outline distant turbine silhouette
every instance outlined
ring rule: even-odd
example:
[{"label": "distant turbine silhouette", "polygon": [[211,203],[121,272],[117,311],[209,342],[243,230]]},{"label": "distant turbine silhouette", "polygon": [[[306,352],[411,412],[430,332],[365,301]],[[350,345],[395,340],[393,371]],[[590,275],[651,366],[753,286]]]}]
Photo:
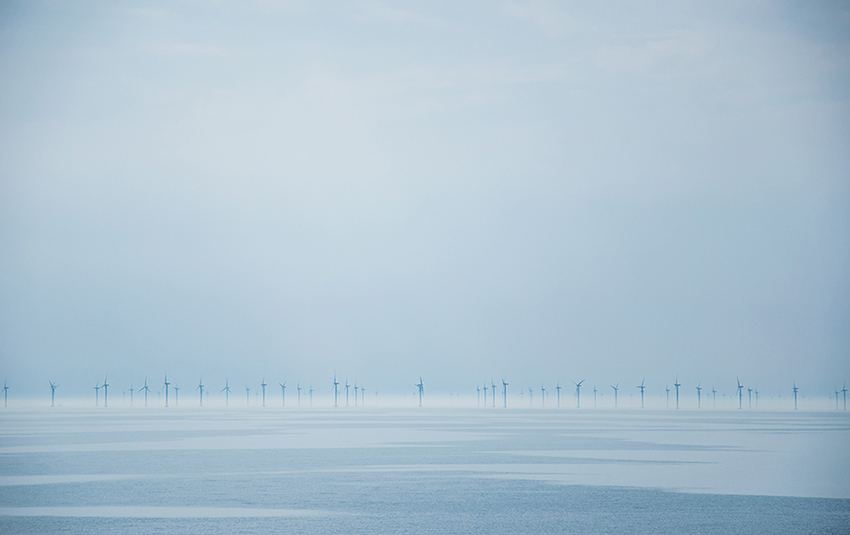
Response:
[{"label": "distant turbine silhouette", "polygon": [[594,408],[597,408],[597,389],[594,384],[593,392],[594,394]]},{"label": "distant turbine silhouette", "polygon": [[612,385],[613,390],[614,388],[615,400],[615,408],[619,407],[618,406],[618,392],[619,382],[616,386]]},{"label": "distant turbine silhouette", "polygon": [[477,406],[480,407],[481,403],[481,387],[477,385],[476,384],[477,396]]},{"label": "distant turbine silhouette", "polygon": [[350,384],[348,383],[347,376],[346,379],[345,387],[346,397],[346,407],[349,407],[349,392]]},{"label": "distant turbine silhouette", "polygon": [[313,402],[313,389],[311,384],[308,392],[309,394],[310,406],[312,406]]},{"label": "distant turbine silhouette", "polygon": [[262,407],[265,407],[265,392],[267,384],[265,382],[264,375],[261,383],[262,391]]},{"label": "distant turbine silhouette", "polygon": [[556,391],[557,407],[560,408],[560,391],[562,387],[561,388],[558,380],[556,387]]},{"label": "distant turbine silhouette", "polygon": [[678,379],[677,377],[675,383],[674,381],[674,386],[676,390],[676,409],[679,409],[679,387],[682,385],[678,383]]},{"label": "distant turbine silhouette", "polygon": [[250,406],[250,389],[247,384],[246,387],[246,406]]},{"label": "distant turbine silhouette", "polygon": [[51,389],[51,407],[55,406],[54,401],[55,403],[55,390],[59,385],[58,383],[54,383],[51,381],[49,381]]},{"label": "distant turbine silhouette", "polygon": [[133,405],[133,401],[134,395],[133,397],[134,390],[133,383],[131,383],[131,386],[129,390],[130,391],[131,403],[131,408]]},{"label": "distant turbine silhouette", "polygon": [[334,387],[334,407],[338,407],[338,390],[339,382],[337,381],[335,373],[334,374],[334,379],[333,383]]},{"label": "distant turbine silhouette", "polygon": [[716,391],[713,385],[712,387],[713,406],[714,409],[716,409]]},{"label": "distant turbine silhouette", "polygon": [[845,382],[842,390],[841,391],[843,394],[843,410],[847,411],[846,410],[846,392],[847,394],[846,382]]},{"label": "distant turbine silhouette", "polygon": [[799,389],[796,386],[795,380],[793,386],[794,402],[794,410],[797,410],[797,394]]},{"label": "distant turbine silhouette", "polygon": [[179,406],[179,386],[175,385],[173,388],[175,392],[175,407]]},{"label": "distant turbine silhouette", "polygon": [[284,383],[279,383],[282,389],[282,406],[285,407],[285,395],[286,381],[282,382]]},{"label": "distant turbine silhouette", "polygon": [[423,393],[424,384],[421,376],[420,379],[419,383],[414,386],[418,386],[419,400],[419,407],[422,407],[422,403]]},{"label": "distant turbine silhouette", "polygon": [[665,387],[666,393],[666,408],[669,408],[669,394],[670,392],[669,385],[668,383]]},{"label": "distant turbine silhouette", "polygon": [[164,379],[165,395],[165,407],[167,408],[169,407],[168,398],[168,392],[170,383],[168,382],[167,377],[167,373],[166,371]]},{"label": "distant turbine silhouette", "polygon": [[199,406],[203,408],[203,402],[204,386],[202,382],[202,375],[199,379],[199,384],[196,390],[199,390],[200,394],[200,401]]},{"label": "distant turbine silhouette", "polygon": [[360,389],[361,395],[361,405],[365,406],[365,394],[366,390],[362,384],[361,385]]},{"label": "distant turbine silhouette", "polygon": [[484,393],[484,406],[486,409],[487,405],[487,393],[488,387],[486,383],[485,381],[483,389]]},{"label": "distant turbine silhouette", "polygon": [[496,400],[495,402],[496,394],[496,387],[491,378],[491,385],[492,403],[492,407],[495,408],[495,406]]},{"label": "distant turbine silhouette", "polygon": [[507,408],[507,387],[509,384],[505,381],[504,377],[502,380],[503,388],[503,408]]},{"label": "distant turbine silhouette", "polygon": [[545,407],[545,402],[546,390],[541,382],[541,407]]},{"label": "distant turbine silhouette", "polygon": [[529,395],[530,407],[534,406],[533,405],[533,391],[531,387],[528,387]]},{"label": "distant turbine silhouette", "polygon": [[355,397],[354,395],[355,407],[359,406],[358,405],[358,399],[359,387],[356,381],[355,380],[354,391]]},{"label": "distant turbine silhouette", "polygon": [[231,391],[229,387],[229,379],[226,379],[226,386],[219,393],[224,392],[226,397],[226,407],[229,407],[229,394]]},{"label": "distant turbine silhouette", "polygon": [[139,389],[144,392],[144,406],[147,407],[147,402],[148,394],[150,391],[149,386],[148,388],[146,377],[145,378],[144,385],[142,389]]},{"label": "distant turbine silhouette", "polygon": [[99,406],[99,391],[101,387],[100,387],[99,383],[95,383],[97,384],[93,387],[95,389],[96,393],[96,406]]},{"label": "distant turbine silhouette", "polygon": [[4,388],[3,386],[4,394],[4,408],[7,407],[7,400],[8,388],[9,388],[7,385],[6,379],[4,379]]},{"label": "distant turbine silhouette", "polygon": [[752,397],[753,389],[748,387],[747,389],[748,393],[748,409],[752,409]]},{"label": "distant turbine silhouette", "polygon": [[106,409],[107,405],[108,399],[107,395],[108,393],[108,387],[107,378],[106,375],[102,386],[104,390],[104,406]]},{"label": "distant turbine silhouette", "polygon": [[[574,383],[576,387],[576,394],[577,408],[580,408],[580,390],[582,383],[586,380],[582,380],[578,382],[574,382]],[[596,399],[596,390],[594,387],[594,403]]]},{"label": "distant turbine silhouette", "polygon": [[698,395],[698,409],[701,408],[701,381],[696,387],[696,388]]},{"label": "distant turbine silhouette", "polygon": [[641,385],[637,386],[638,389],[640,389],[641,399],[641,408],[644,408],[644,402],[645,382],[645,377],[642,381]]},{"label": "distant turbine silhouette", "polygon": [[740,384],[739,379],[736,378],[737,383],[737,387],[739,402],[739,409],[742,409],[742,399],[743,385]]},{"label": "distant turbine silhouette", "polygon": [[300,406],[300,402],[301,392],[302,388],[300,386],[300,382],[297,382],[297,406],[301,407]]},{"label": "distant turbine silhouette", "polygon": [[755,394],[755,399],[756,409],[758,409],[759,403],[759,393],[757,389],[756,388],[754,392]]}]

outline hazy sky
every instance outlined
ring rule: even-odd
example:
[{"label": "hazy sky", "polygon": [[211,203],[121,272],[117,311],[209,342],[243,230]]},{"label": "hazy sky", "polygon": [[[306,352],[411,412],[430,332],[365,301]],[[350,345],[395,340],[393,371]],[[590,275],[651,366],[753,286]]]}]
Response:
[{"label": "hazy sky", "polygon": [[517,385],[585,378],[592,384],[647,382],[655,390],[678,375],[690,390],[698,380],[731,390],[736,375],[767,390],[788,389],[793,378],[810,394],[830,394],[850,373],[850,6],[841,2],[644,2],[616,4],[536,2],[4,2],[0,3],[0,371],[18,391],[41,394],[48,379],[63,381],[67,393],[86,394],[106,372],[119,389],[167,370],[178,381],[195,384],[202,373],[211,385],[299,379],[324,389],[333,371],[383,391],[406,391],[421,374],[432,390],[474,389],[476,381],[503,378]]}]

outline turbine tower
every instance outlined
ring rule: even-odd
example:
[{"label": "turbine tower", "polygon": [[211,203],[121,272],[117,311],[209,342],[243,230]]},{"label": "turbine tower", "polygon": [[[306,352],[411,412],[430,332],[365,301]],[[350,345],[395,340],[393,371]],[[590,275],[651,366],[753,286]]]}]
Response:
[{"label": "turbine tower", "polygon": [[419,407],[422,407],[422,403],[423,393],[424,384],[421,376],[420,379],[419,383],[414,386],[418,386],[419,398]]},{"label": "turbine tower", "polygon": [[132,382],[129,390],[131,395],[131,407],[133,407],[133,401],[134,395],[133,397],[134,389],[134,385]]},{"label": "turbine tower", "polygon": [[666,393],[666,408],[669,408],[669,394],[670,392],[669,385],[668,383],[665,387]]},{"label": "turbine tower", "polygon": [[701,408],[701,381],[697,386],[696,388],[698,395],[698,409]]},{"label": "turbine tower", "polygon": [[147,407],[147,402],[148,394],[150,391],[149,386],[148,388],[146,377],[145,378],[144,387],[140,390],[144,392],[144,406]]},{"label": "turbine tower", "polygon": [[250,406],[250,389],[248,385],[246,383],[246,406]]},{"label": "turbine tower", "polygon": [[616,386],[612,385],[613,390],[614,388],[615,400],[615,408],[619,407],[618,406],[618,392],[619,382]]},{"label": "turbine tower", "polygon": [[265,390],[267,385],[265,382],[264,375],[261,383],[262,391],[262,407],[265,407]]},{"label": "turbine tower", "polygon": [[504,403],[503,408],[507,408],[507,386],[509,385],[505,380],[503,377],[502,381],[503,387],[503,399]]},{"label": "turbine tower", "polygon": [[308,392],[309,393],[310,405],[311,407],[313,403],[313,392],[312,385],[310,385],[310,388]]},{"label": "turbine tower", "polygon": [[846,410],[846,392],[847,394],[846,381],[841,391],[843,394],[843,410],[847,411]]},{"label": "turbine tower", "polygon": [[359,406],[358,405],[358,399],[359,387],[357,383],[355,382],[354,388],[354,392],[355,396],[354,395],[355,407]]},{"label": "turbine tower", "polygon": [[167,377],[167,373],[166,371],[164,380],[165,394],[165,407],[167,408],[169,407],[168,400],[168,391],[170,383],[168,382]]},{"label": "turbine tower", "polygon": [[55,390],[59,385],[58,383],[54,383],[51,381],[49,381],[51,389],[51,407],[55,407]]},{"label": "turbine tower", "polygon": [[102,387],[104,390],[104,406],[106,409],[107,405],[108,397],[107,399],[108,389],[107,376],[105,376],[104,383],[103,381]]},{"label": "turbine tower", "polygon": [[300,386],[300,382],[297,382],[297,406],[301,407],[300,406],[300,400],[301,392],[302,388]]},{"label": "turbine tower", "polygon": [[200,394],[200,402],[199,406],[203,408],[203,402],[204,386],[202,382],[202,375],[199,379],[199,384],[196,390],[199,390]]},{"label": "turbine tower", "polygon": [[346,397],[346,407],[349,407],[349,394],[350,384],[348,383],[347,376],[346,379],[345,387]]},{"label": "turbine tower", "polygon": [[6,379],[4,379],[4,388],[3,386],[4,394],[4,408],[7,407],[7,400],[8,388],[9,388],[7,385]]},{"label": "turbine tower", "polygon": [[533,407],[533,391],[531,387],[529,387],[528,386],[530,407]]},{"label": "turbine tower", "polygon": [[285,395],[286,381],[282,382],[284,383],[279,383],[282,389],[282,406],[285,407]]},{"label": "turbine tower", "polygon": [[179,406],[179,386],[176,385],[172,388],[174,388],[175,394],[175,407]]},{"label": "turbine tower", "polygon": [[229,394],[231,391],[229,387],[229,379],[226,379],[226,386],[219,393],[224,392],[226,397],[226,407],[230,406],[229,405]]},{"label": "turbine tower", "polygon": [[678,383],[678,379],[677,377],[674,383],[674,384],[676,391],[676,409],[679,409],[679,387],[682,385]]},{"label": "turbine tower", "polygon": [[598,407],[597,406],[597,390],[595,386],[595,384],[593,389],[594,397],[594,408]]},{"label": "turbine tower", "polygon": [[496,394],[496,389],[495,391],[496,386],[491,379],[491,385],[492,403],[492,407],[495,408],[496,404],[495,406],[496,400],[495,402]]},{"label": "turbine tower", "polygon": [[754,392],[755,396],[755,401],[756,409],[758,409],[759,405],[759,393],[757,389],[756,388]]},{"label": "turbine tower", "polygon": [[716,391],[713,385],[712,389],[713,407],[715,410],[716,408]]},{"label": "turbine tower", "polygon": [[562,387],[560,387],[559,380],[556,386],[556,391],[557,407],[560,408],[560,391]]},{"label": "turbine tower", "polygon": [[645,377],[642,381],[641,385],[637,386],[638,389],[640,389],[641,401],[641,408],[644,408],[644,402],[645,382]]},{"label": "turbine tower", "polygon": [[[576,394],[577,408],[580,408],[580,390],[582,383],[586,380],[582,380],[576,383],[575,381],[574,383],[576,387]],[[594,400],[596,399],[595,394],[596,396],[596,390],[594,387]]]},{"label": "turbine tower", "polygon": [[477,406],[480,407],[481,403],[481,387],[477,385],[476,384],[477,396]]},{"label": "turbine tower", "polygon": [[97,382],[96,384],[93,388],[95,389],[96,393],[96,406],[99,406],[99,389],[101,388],[99,384]]},{"label": "turbine tower", "polygon": [[487,405],[487,393],[488,387],[486,383],[485,381],[483,389],[484,393],[484,406],[486,409]]},{"label": "turbine tower", "polygon": [[739,401],[739,409],[742,409],[742,399],[743,385],[740,384],[739,379],[736,378]]},{"label": "turbine tower", "polygon": [[752,409],[752,397],[753,389],[748,387],[747,389],[748,391],[748,409]]},{"label": "turbine tower", "polygon": [[334,407],[338,407],[338,390],[339,382],[337,381],[335,373],[334,374],[334,379],[333,383],[334,387]]},{"label": "turbine tower", "polygon": [[793,384],[794,404],[794,410],[797,410],[797,394],[799,389],[796,386],[795,380]]}]

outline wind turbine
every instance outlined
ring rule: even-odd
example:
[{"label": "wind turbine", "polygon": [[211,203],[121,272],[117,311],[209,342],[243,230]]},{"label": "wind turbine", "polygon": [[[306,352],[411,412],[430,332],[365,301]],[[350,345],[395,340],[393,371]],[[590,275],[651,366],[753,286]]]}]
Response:
[{"label": "wind turbine", "polygon": [[676,409],[679,409],[679,387],[682,385],[678,383],[678,378],[675,379],[677,380],[673,383],[676,389]]},{"label": "wind turbine", "polygon": [[421,376],[420,379],[419,383],[414,386],[418,386],[419,398],[419,407],[422,407],[422,403],[423,393],[424,384]]},{"label": "wind turbine", "polygon": [[204,386],[202,382],[202,375],[199,379],[199,384],[197,388],[195,389],[200,391],[200,402],[199,406],[203,408],[203,402]]},{"label": "wind turbine", "polygon": [[55,406],[54,401],[55,403],[55,390],[59,385],[58,383],[54,383],[50,380],[51,394],[51,407]]},{"label": "wind turbine", "polygon": [[4,379],[4,388],[3,386],[4,394],[4,408],[7,407],[7,400],[8,388],[9,388],[7,385],[6,379]]},{"label": "wind turbine", "polygon": [[747,389],[748,391],[748,409],[752,409],[752,395],[753,389],[748,387]]},{"label": "wind turbine", "polygon": [[797,410],[797,394],[799,389],[796,386],[795,380],[793,384],[794,404],[794,409]]},{"label": "wind turbine", "polygon": [[229,387],[229,379],[226,379],[226,386],[219,393],[224,392],[226,397],[226,407],[229,406],[229,394],[231,391]]},{"label": "wind turbine", "polygon": [[262,407],[265,407],[265,390],[267,385],[265,382],[264,375],[261,383],[262,391]]},{"label": "wind turbine", "polygon": [[505,380],[503,377],[502,381],[503,387],[503,399],[504,401],[503,408],[507,408],[507,386],[509,385]]},{"label": "wind turbine", "polygon": [[486,409],[487,405],[487,393],[488,387],[486,383],[485,381],[483,389],[484,393],[484,406]]},{"label": "wind turbine", "polygon": [[618,404],[618,392],[619,382],[616,386],[612,385],[613,390],[614,388],[615,400],[615,408],[617,408]]},{"label": "wind turbine", "polygon": [[165,394],[165,407],[167,408],[169,407],[168,400],[168,391],[170,383],[168,382],[167,377],[167,373],[166,371],[164,380]]},{"label": "wind turbine", "polygon": [[149,386],[148,388],[146,377],[145,378],[144,387],[139,390],[144,391],[144,396],[145,400],[144,402],[144,406],[147,407],[147,402],[148,394],[150,391]]},{"label": "wind turbine", "polygon": [[696,388],[698,393],[698,409],[701,408],[701,381],[697,386]]},{"label": "wind turbine", "polygon": [[129,390],[131,395],[131,408],[133,405],[133,401],[134,395],[133,397],[134,390],[133,383],[131,383],[131,386]]},{"label": "wind turbine", "polygon": [[346,394],[346,407],[350,406],[349,405],[349,392],[350,384],[348,383],[347,376],[346,378],[345,388]]},{"label": "wind turbine", "polygon": [[669,394],[670,392],[669,385],[668,383],[665,387],[666,393],[666,408],[669,408]]},{"label": "wind turbine", "polygon": [[250,389],[248,385],[246,383],[246,406],[250,406]]},{"label": "wind turbine", "polygon": [[713,406],[714,409],[716,409],[716,391],[713,385],[712,387]]},{"label": "wind turbine", "polygon": [[300,397],[302,388],[300,386],[300,382],[301,381],[297,382],[297,406],[301,407],[300,406]]},{"label": "wind turbine", "polygon": [[534,406],[533,405],[533,391],[531,387],[528,387],[529,395],[530,407]]},{"label": "wind turbine", "polygon": [[334,374],[334,379],[333,383],[334,387],[334,407],[338,407],[338,390],[339,382],[337,381],[335,373]]},{"label": "wind turbine", "polygon": [[560,408],[560,391],[562,387],[560,387],[559,380],[556,387],[556,395],[557,403],[557,407]]},{"label": "wind turbine", "polygon": [[365,406],[365,394],[366,390],[362,384],[361,384],[360,388],[361,396],[361,405]]},{"label": "wind turbine", "polygon": [[491,385],[492,403],[492,407],[495,408],[496,389],[495,391],[496,386],[491,379]]},{"label": "wind turbine", "polygon": [[597,390],[595,386],[595,384],[593,389],[594,397],[594,408],[598,407],[597,406]]},{"label": "wind turbine", "polygon": [[105,376],[104,383],[103,381],[102,387],[104,390],[104,406],[106,409],[107,405],[108,397],[107,399],[108,389],[107,376]]},{"label": "wind turbine", "polygon": [[354,389],[355,397],[354,395],[355,407],[359,406],[358,405],[358,399],[359,387],[357,383],[355,381]]},{"label": "wind turbine", "polygon": [[544,387],[542,383],[541,384],[541,407],[545,407],[545,400],[546,390]]},{"label": "wind turbine", "polygon": [[282,389],[282,406],[286,407],[285,406],[285,395],[286,381],[282,382],[284,383],[279,383]]},{"label": "wind turbine", "polygon": [[[576,383],[575,381],[574,383],[576,387],[576,392],[577,408],[580,408],[580,390],[582,383],[586,380],[582,380]],[[596,399],[595,394],[596,394],[596,390],[594,387],[594,400]]]},{"label": "wind turbine", "polygon": [[477,396],[477,406],[480,407],[481,403],[481,387],[477,385],[476,384]]},{"label": "wind turbine", "polygon": [[742,409],[742,397],[743,385],[741,385],[738,378],[736,378],[739,401],[739,409]]},{"label": "wind turbine", "polygon": [[759,393],[757,389],[756,388],[754,392],[755,394],[756,409],[758,409],[759,403]]},{"label": "wind turbine", "polygon": [[846,410],[846,392],[847,394],[846,382],[845,382],[842,390],[841,391],[843,394],[843,406],[844,404],[843,410],[847,411]]},{"label": "wind turbine", "polygon": [[644,402],[645,382],[645,377],[642,381],[641,385],[637,386],[638,389],[640,389],[641,399],[641,408],[644,408]]},{"label": "wind turbine", "polygon": [[99,384],[97,382],[96,384],[93,388],[95,389],[96,393],[96,406],[99,406],[99,389],[101,388]]},{"label": "wind turbine", "polygon": [[313,403],[313,392],[312,385],[310,385],[310,388],[308,392],[309,393],[310,405],[311,407]]},{"label": "wind turbine", "polygon": [[172,388],[174,388],[175,394],[175,407],[179,406],[179,386],[176,385]]}]

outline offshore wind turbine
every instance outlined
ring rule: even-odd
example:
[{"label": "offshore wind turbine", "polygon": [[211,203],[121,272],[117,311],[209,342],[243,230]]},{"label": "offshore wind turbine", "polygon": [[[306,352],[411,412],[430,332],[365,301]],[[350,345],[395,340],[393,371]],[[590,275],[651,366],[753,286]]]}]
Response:
[{"label": "offshore wind turbine", "polygon": [[797,394],[799,389],[796,386],[795,380],[793,384],[794,404],[794,410],[797,410]]},{"label": "offshore wind turbine", "polygon": [[176,385],[172,388],[174,388],[175,394],[175,407],[179,406],[179,386]]},{"label": "offshore wind turbine", "polygon": [[132,382],[129,390],[130,394],[131,402],[131,407],[133,407],[133,401],[134,395],[133,397],[134,391],[134,385]]},{"label": "offshore wind turbine", "polygon": [[59,383],[54,383],[50,380],[49,382],[51,389],[51,407],[55,407],[55,390],[59,385]]},{"label": "offshore wind turbine", "polygon": [[[574,383],[576,387],[576,394],[577,408],[580,408],[580,390],[582,383],[586,380],[582,380],[576,383],[575,381]],[[594,402],[596,399],[596,390],[594,387]]]},{"label": "offshore wind turbine", "polygon": [[313,389],[311,384],[308,393],[309,393],[310,405],[311,407],[313,403]]},{"label": "offshore wind turbine", "polygon": [[265,407],[265,390],[267,385],[265,382],[264,375],[261,383],[262,391],[262,407]]},{"label": "offshore wind turbine", "polygon": [[147,384],[147,380],[145,376],[145,378],[144,385],[142,389],[139,389],[144,392],[144,406],[147,407],[147,402],[148,394],[150,390]]},{"label": "offshore wind turbine", "polygon": [[484,406],[486,409],[487,405],[487,393],[488,387],[486,383],[485,381],[483,389],[484,393]]},{"label": "offshore wind turbine", "polygon": [[736,378],[739,401],[739,409],[742,409],[742,397],[743,385],[741,385],[738,378]]},{"label": "offshore wind turbine", "polygon": [[99,406],[99,389],[101,388],[98,382],[93,388],[95,389],[96,393],[96,406]]},{"label": "offshore wind turbine", "polygon": [[541,384],[541,407],[545,407],[545,400],[546,390],[544,387],[542,383]]},{"label": "offshore wind turbine", "polygon": [[300,385],[300,381],[297,381],[297,406],[301,407],[300,406],[300,401],[302,387],[301,389]]},{"label": "offshore wind turbine", "polygon": [[759,403],[759,393],[757,389],[755,389],[754,394],[755,392],[755,397],[756,409],[758,409]]},{"label": "offshore wind turbine", "polygon": [[420,379],[419,383],[414,386],[418,386],[419,398],[419,407],[422,407],[422,403],[423,393],[424,384],[421,376]]},{"label": "offshore wind turbine", "polygon": [[598,407],[597,406],[597,390],[595,386],[595,384],[593,389],[594,395],[594,408]]},{"label": "offshore wind turbine", "polygon": [[748,387],[747,389],[748,391],[748,409],[752,409],[752,395],[753,389]]},{"label": "offshore wind turbine", "polygon": [[495,408],[495,406],[496,400],[495,402],[496,394],[496,389],[495,391],[496,386],[491,379],[491,385],[492,403],[492,407]]},{"label": "offshore wind turbine", "polygon": [[355,397],[354,395],[355,407],[359,406],[358,405],[358,399],[359,387],[356,381],[355,380],[354,391]]},{"label": "offshore wind turbine", "polygon": [[713,404],[713,408],[716,409],[716,391],[713,385],[712,388],[712,392]]},{"label": "offshore wind turbine", "polygon": [[618,404],[618,392],[619,382],[616,386],[612,385],[613,390],[614,388],[615,402],[615,408],[617,408]]},{"label": "offshore wind turbine", "polygon": [[641,408],[644,408],[644,401],[645,383],[645,379],[646,378],[642,379],[642,383],[636,388],[640,389],[641,399]]},{"label": "offshore wind turbine", "polygon": [[168,400],[168,391],[170,383],[168,382],[167,377],[167,373],[166,371],[164,379],[165,395],[165,407],[167,408],[169,407]]},{"label": "offshore wind turbine", "polygon": [[701,408],[701,381],[696,387],[696,388],[698,395],[698,409]]},{"label": "offshore wind turbine", "polygon": [[477,385],[476,384],[477,396],[477,406],[480,407],[481,403],[481,387]]},{"label": "offshore wind turbine", "polygon": [[200,402],[199,406],[203,408],[203,402],[204,386],[202,382],[202,375],[199,379],[199,384],[196,390],[199,390],[200,394]]},{"label": "offshore wind turbine", "polygon": [[503,408],[507,408],[507,387],[509,384],[505,381],[504,377],[502,380],[503,388],[503,402],[504,400]]},{"label": "offshore wind turbine", "polygon": [[361,396],[361,405],[365,406],[365,394],[366,390],[363,386],[362,383],[360,388]]},{"label": "offshore wind turbine", "polygon": [[250,389],[248,385],[246,383],[246,406],[250,406]]},{"label": "offshore wind turbine", "polygon": [[7,400],[8,388],[9,388],[7,385],[6,379],[4,379],[4,388],[3,386],[4,394],[4,407],[7,407]]},{"label": "offshore wind turbine", "polygon": [[534,406],[533,405],[533,391],[531,387],[528,387],[529,395],[530,407]]},{"label": "offshore wind turbine", "polygon": [[666,408],[669,408],[669,392],[670,394],[669,384],[666,384],[665,388],[666,392]]},{"label": "offshore wind turbine", "polygon": [[843,394],[843,405],[844,403],[843,410],[847,411],[846,410],[846,395],[847,391],[846,384],[846,380],[841,391]]},{"label": "offshore wind turbine", "polygon": [[104,407],[106,408],[107,407],[108,397],[107,399],[108,389],[107,376],[105,376],[104,383],[103,381],[102,387],[104,390]]},{"label": "offshore wind turbine", "polygon": [[279,383],[282,389],[282,406],[285,407],[285,395],[286,381],[282,382],[284,383]]},{"label": "offshore wind turbine", "polygon": [[338,390],[339,382],[337,381],[335,373],[334,374],[334,379],[333,383],[334,387],[334,407],[338,407]]},{"label": "offshore wind turbine", "polygon": [[560,391],[562,387],[560,387],[559,380],[556,386],[556,391],[557,407],[560,408]]},{"label": "offshore wind turbine", "polygon": [[349,392],[350,384],[348,383],[347,376],[346,378],[345,388],[346,396],[346,407],[350,406],[349,405]]},{"label": "offshore wind turbine", "polygon": [[229,387],[229,379],[226,379],[226,384],[224,388],[220,391],[220,393],[224,392],[225,393],[226,401],[226,407],[230,406],[229,405],[229,394],[231,391]]},{"label": "offshore wind turbine", "polygon": [[679,387],[682,385],[678,383],[678,379],[677,377],[674,383],[674,384],[676,391],[676,409],[679,409]]}]

